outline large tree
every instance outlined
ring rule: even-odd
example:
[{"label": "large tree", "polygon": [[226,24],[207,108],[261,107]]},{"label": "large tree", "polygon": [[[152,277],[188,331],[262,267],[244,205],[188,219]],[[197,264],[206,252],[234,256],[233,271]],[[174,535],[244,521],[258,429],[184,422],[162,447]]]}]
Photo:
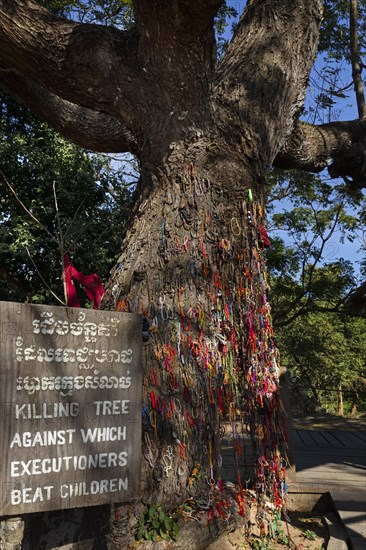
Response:
[{"label": "large tree", "polygon": [[[214,19],[224,1],[220,0],[134,0],[134,25],[128,30],[61,20],[32,0],[0,0],[0,77],[3,86],[71,141],[96,151],[133,153],[140,159],[141,173],[135,205],[119,262],[112,274],[103,306],[142,313],[144,317],[145,360],[144,397],[144,459],[141,497],[144,502],[159,501],[174,504],[189,493],[206,497],[203,507],[210,508],[211,518],[220,513],[224,503],[217,480],[221,462],[219,424],[224,415],[232,419],[235,438],[237,417],[251,432],[259,507],[263,504],[263,494],[270,495],[277,508],[282,506],[283,461],[279,460],[278,449],[284,434],[278,410],[278,354],[273,340],[267,286],[264,250],[269,243],[264,227],[268,172],[271,165],[317,172],[328,166],[333,175],[348,176],[361,183],[365,175],[365,119],[313,126],[299,121],[309,74],[316,54],[323,4],[320,0],[249,0],[227,51],[218,65],[215,53]],[[115,535],[123,531],[124,507],[116,507]],[[243,492],[239,478],[236,495],[239,511],[243,511]],[[125,548],[126,542],[114,541],[112,548]],[[201,548],[206,542],[203,536],[193,547]]]}]

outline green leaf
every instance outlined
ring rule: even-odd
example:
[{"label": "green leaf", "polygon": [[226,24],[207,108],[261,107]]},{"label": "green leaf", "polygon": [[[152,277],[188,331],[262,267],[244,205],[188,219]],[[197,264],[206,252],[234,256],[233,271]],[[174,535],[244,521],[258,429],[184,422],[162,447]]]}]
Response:
[{"label": "green leaf", "polygon": [[161,537],[161,538],[165,540],[169,540],[170,538],[169,534],[164,531],[161,528],[159,532]]},{"label": "green leaf", "polygon": [[150,508],[148,514],[151,519],[156,513],[158,508],[159,507],[155,504],[153,504]]},{"label": "green leaf", "polygon": [[167,531],[169,532],[173,529],[174,523],[172,519],[168,517],[166,517],[164,521],[164,524]]}]

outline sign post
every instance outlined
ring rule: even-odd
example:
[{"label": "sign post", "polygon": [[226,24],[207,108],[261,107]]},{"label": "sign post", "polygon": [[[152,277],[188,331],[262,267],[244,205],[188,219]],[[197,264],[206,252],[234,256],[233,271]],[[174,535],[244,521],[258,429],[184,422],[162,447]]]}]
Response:
[{"label": "sign post", "polygon": [[0,336],[0,431],[1,451],[0,473],[1,479],[0,516],[15,516],[35,512],[132,501],[138,497],[140,479],[142,374],[141,362],[142,342],[142,318],[135,314],[0,302],[1,331]]}]

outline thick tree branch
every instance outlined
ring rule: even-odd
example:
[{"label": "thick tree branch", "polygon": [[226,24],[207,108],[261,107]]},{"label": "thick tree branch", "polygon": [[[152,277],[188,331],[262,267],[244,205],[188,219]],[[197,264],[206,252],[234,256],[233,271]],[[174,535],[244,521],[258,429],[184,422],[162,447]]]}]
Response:
[{"label": "thick tree branch", "polygon": [[[175,0],[171,1],[151,0],[135,0],[134,5],[138,42],[139,62],[149,83],[149,87],[143,101],[146,107],[144,134],[148,134],[151,128],[154,133],[163,131],[170,141],[177,141],[185,130],[195,125],[203,127],[209,119],[209,97],[212,79],[216,64],[216,46],[214,32],[214,18],[224,0]],[[161,129],[161,120],[167,121],[165,127]]]},{"label": "thick tree branch", "polygon": [[84,107],[119,117],[125,126],[131,130],[134,126],[134,118],[136,103],[136,93],[142,81],[137,62],[137,42],[134,34],[95,25],[84,25],[56,18],[33,0],[0,0],[0,61],[12,67],[29,79],[58,97]]},{"label": "thick tree branch", "polygon": [[4,90],[11,93],[32,110],[38,116],[49,124],[66,138],[81,146],[95,151],[106,152],[129,152],[136,153],[137,145],[132,135],[126,128],[121,121],[116,118],[103,113],[82,107],[63,99],[48,91],[38,84],[22,75],[15,70],[4,66],[0,64],[0,82]]},{"label": "thick tree branch", "polygon": [[244,156],[248,156],[248,161],[258,164],[258,177],[262,178],[281,146],[284,138],[291,133],[294,121],[303,102],[308,76],[315,56],[322,12],[322,3],[318,0],[249,0],[231,44],[217,72],[214,93],[214,108],[221,127],[230,137],[231,141],[235,139]]},{"label": "thick tree branch", "polygon": [[[28,82],[28,88],[39,88],[43,95],[49,93],[48,100],[52,113],[47,119],[72,140],[97,150],[122,151],[131,146],[133,135],[139,148],[129,149],[150,165],[159,163],[166,154],[169,144],[182,138],[183,134],[195,125],[202,127],[207,118],[208,102],[215,62],[214,16],[224,0],[176,0],[172,2],[136,0],[136,28],[128,33],[103,26],[81,24],[56,18],[33,0],[0,0],[0,63],[12,68]],[[86,137],[80,139],[74,131],[69,116],[66,123],[51,104],[59,103],[63,100],[79,107],[78,116],[84,119],[86,109],[120,119],[123,143],[119,148],[114,142],[100,145],[93,137],[94,131],[88,132]],[[17,82],[8,78],[6,88],[18,96],[22,95]],[[45,116],[46,108],[41,114],[35,100],[30,99],[40,116]],[[62,112],[71,110],[64,102]],[[24,93],[23,100],[30,103]]]},{"label": "thick tree branch", "polygon": [[[199,24],[200,27],[206,27],[214,17],[225,0],[174,0],[170,2],[158,0],[135,0],[134,5],[136,20],[147,20],[152,10],[161,14],[167,13],[167,9],[173,16],[171,24],[172,28],[181,27],[190,20],[193,26]],[[187,27],[185,27],[185,34],[187,34]]]},{"label": "thick tree branch", "polygon": [[275,166],[286,169],[294,168],[317,173],[327,168],[331,177],[348,177],[353,179],[353,183],[359,187],[366,187],[366,121],[355,120],[344,122],[337,122],[316,126],[309,125],[301,122],[296,123],[291,135],[284,145],[274,161]]},{"label": "thick tree branch", "polygon": [[[194,35],[191,30],[195,30],[197,34],[201,34],[206,31],[207,27],[212,26],[213,19],[225,0],[176,0],[165,2],[158,0],[135,0],[134,4],[135,14],[137,25],[152,32],[156,35],[163,35],[170,34],[170,40],[178,37],[182,42],[192,42],[200,37]],[[152,11],[155,15],[152,17]]]},{"label": "thick tree branch", "polygon": [[352,74],[357,103],[359,118],[362,119],[366,119],[366,108],[364,90],[362,78],[362,70],[360,60],[360,55],[358,37],[358,9],[357,0],[350,0],[350,48],[352,68]]}]

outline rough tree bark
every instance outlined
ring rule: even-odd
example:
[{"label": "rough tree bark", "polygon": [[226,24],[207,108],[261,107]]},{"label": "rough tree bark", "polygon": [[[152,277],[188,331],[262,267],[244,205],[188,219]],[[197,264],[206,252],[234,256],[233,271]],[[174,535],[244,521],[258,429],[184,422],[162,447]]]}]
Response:
[{"label": "rough tree bark", "polygon": [[[315,54],[322,11],[321,0],[249,0],[227,53],[217,67],[213,23],[222,0],[135,0],[136,26],[128,32],[56,19],[32,0],[0,0],[0,76],[2,85],[72,141],[99,151],[131,151],[141,159],[141,180],[136,193],[136,203],[118,264],[112,272],[103,307],[137,311],[145,316],[144,462],[141,498],[144,503],[161,502],[172,506],[187,496],[202,497],[201,506],[217,512],[221,498],[216,485],[220,463],[220,426],[224,414],[233,420],[234,437],[238,424],[251,430],[258,495],[268,494],[280,506],[283,465],[277,452],[284,436],[278,397],[278,354],[273,339],[267,289],[264,248],[268,245],[265,227],[266,178],[271,163],[318,172],[328,165],[342,174],[350,159],[356,159],[351,176],[359,179],[365,176],[365,141],[364,122],[313,127],[297,122],[308,77]],[[126,524],[122,521],[130,511],[121,506],[116,508],[110,548],[126,548]],[[238,508],[244,503],[239,479],[236,495]],[[192,476],[198,463],[201,476]],[[195,540],[195,548],[202,548],[203,541]]]}]

